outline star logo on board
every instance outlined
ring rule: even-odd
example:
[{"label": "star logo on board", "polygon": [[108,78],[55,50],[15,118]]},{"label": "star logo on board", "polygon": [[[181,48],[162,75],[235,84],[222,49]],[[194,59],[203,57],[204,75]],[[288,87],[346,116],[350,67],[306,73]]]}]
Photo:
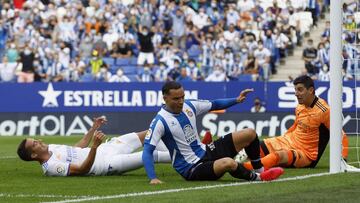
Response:
[{"label": "star logo on board", "polygon": [[61,91],[55,91],[52,84],[53,83],[49,83],[46,91],[38,91],[39,94],[44,98],[43,102],[42,107],[58,107],[57,97],[63,92]]}]

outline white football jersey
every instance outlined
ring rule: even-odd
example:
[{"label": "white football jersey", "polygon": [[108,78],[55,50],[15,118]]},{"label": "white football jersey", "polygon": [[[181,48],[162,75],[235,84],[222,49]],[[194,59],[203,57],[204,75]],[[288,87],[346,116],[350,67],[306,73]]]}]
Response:
[{"label": "white football jersey", "polygon": [[[71,164],[81,165],[87,157],[90,150],[90,148],[83,148],[64,145],[60,145],[50,144],[48,149],[52,154],[49,160],[42,164],[42,168],[45,175],[50,176],[65,176],[69,175],[69,168]],[[98,174],[97,171],[102,168],[98,166],[100,161],[98,158],[100,155],[100,153],[97,153],[94,163],[90,170],[87,174]]]},{"label": "white football jersey", "polygon": [[[120,172],[125,170],[121,165],[117,164],[115,169],[113,163],[113,159],[117,155],[125,154],[129,154],[133,152],[137,149],[143,145],[135,133],[130,133],[125,135],[117,137],[113,137],[110,141],[102,144],[98,147],[95,159],[93,164],[90,170],[86,175],[106,175],[112,171],[116,171]],[[83,148],[71,146],[50,144],[48,149],[52,154],[49,160],[42,164],[42,168],[45,175],[50,176],[65,176],[69,175],[69,170],[70,164],[81,165],[85,160],[89,154],[90,148]]]}]

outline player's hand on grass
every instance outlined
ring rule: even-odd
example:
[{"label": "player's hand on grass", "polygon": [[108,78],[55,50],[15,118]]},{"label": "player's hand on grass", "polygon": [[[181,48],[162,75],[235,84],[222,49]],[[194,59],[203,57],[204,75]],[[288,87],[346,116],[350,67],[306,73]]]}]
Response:
[{"label": "player's hand on grass", "polygon": [[102,125],[107,123],[107,120],[105,116],[100,116],[102,117],[93,118],[93,123],[92,128],[96,130],[100,128]]},{"label": "player's hand on grass", "polygon": [[153,178],[150,182],[151,185],[161,184],[164,183],[160,180],[156,178],[154,180]]},{"label": "player's hand on grass", "polygon": [[250,89],[246,89],[242,91],[241,92],[240,94],[237,98],[237,102],[242,103],[246,98],[247,94],[248,94],[254,91],[254,89],[252,88]]},{"label": "player's hand on grass", "polygon": [[93,140],[93,144],[92,147],[95,148],[96,148],[101,144],[105,137],[105,134],[104,133],[100,131],[96,131],[94,134]]}]

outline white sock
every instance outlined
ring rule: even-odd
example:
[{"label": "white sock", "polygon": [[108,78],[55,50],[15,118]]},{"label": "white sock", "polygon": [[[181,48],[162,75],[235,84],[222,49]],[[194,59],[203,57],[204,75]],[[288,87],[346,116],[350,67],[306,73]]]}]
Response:
[{"label": "white sock", "polygon": [[171,160],[170,155],[168,151],[166,152],[156,150],[153,152],[154,162],[159,163],[171,163]]},{"label": "white sock", "polygon": [[155,149],[155,150],[167,152],[168,150],[164,143],[160,140],[157,145]]},{"label": "white sock", "polygon": [[254,169],[254,170],[256,173],[260,173],[264,172],[264,167],[262,167],[258,169]]}]

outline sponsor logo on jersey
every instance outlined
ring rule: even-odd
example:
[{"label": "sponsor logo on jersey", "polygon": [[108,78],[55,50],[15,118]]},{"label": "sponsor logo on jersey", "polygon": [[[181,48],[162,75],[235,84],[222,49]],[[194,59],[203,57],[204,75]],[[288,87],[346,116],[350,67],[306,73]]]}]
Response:
[{"label": "sponsor logo on jersey", "polygon": [[188,109],[185,109],[186,114],[190,117],[194,116],[193,115],[192,111]]},{"label": "sponsor logo on jersey", "polygon": [[65,167],[63,166],[57,166],[56,171],[58,172],[56,173],[63,174],[65,171]]},{"label": "sponsor logo on jersey", "polygon": [[195,139],[196,141],[196,132],[195,134],[194,130],[191,125],[188,124],[184,126],[183,131],[185,135],[185,140],[186,138],[187,143],[192,143]]},{"label": "sponsor logo on jersey", "polygon": [[150,139],[152,133],[152,129],[149,129],[146,134],[145,139]]}]

